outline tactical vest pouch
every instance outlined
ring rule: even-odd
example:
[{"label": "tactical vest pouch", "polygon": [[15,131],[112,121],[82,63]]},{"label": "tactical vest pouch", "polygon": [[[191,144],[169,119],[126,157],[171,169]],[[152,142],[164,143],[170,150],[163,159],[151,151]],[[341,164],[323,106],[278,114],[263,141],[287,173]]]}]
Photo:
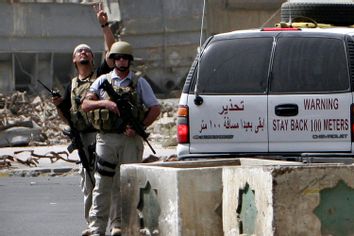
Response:
[{"label": "tactical vest pouch", "polygon": [[70,111],[71,117],[71,121],[73,125],[78,131],[83,132],[87,132],[85,131],[92,132],[93,128],[90,121],[87,116],[87,113],[83,112],[81,108],[82,99],[86,94],[90,87],[91,83],[97,78],[96,73],[92,73],[90,77],[84,80],[79,80],[78,77],[73,78],[71,82],[71,93],[70,97],[71,101],[71,106]]},{"label": "tactical vest pouch", "polygon": [[110,113],[108,109],[100,109],[100,114],[101,124],[102,128],[101,129],[105,131],[106,130],[111,130],[112,128],[110,120]]},{"label": "tactical vest pouch", "polygon": [[71,112],[71,120],[73,124],[74,127],[79,131],[84,131],[90,129],[92,129],[92,127],[86,117],[84,118],[80,111],[76,111],[78,112]]},{"label": "tactical vest pouch", "polygon": [[95,129],[106,132],[116,132],[120,133],[123,132],[123,121],[115,114],[111,112],[107,109],[95,109],[95,110],[88,112],[88,116],[91,121],[92,124]]},{"label": "tactical vest pouch", "polygon": [[100,114],[101,109],[96,109],[88,112],[88,116],[90,120],[93,127],[98,130],[102,130],[102,123],[100,117],[101,117]]}]

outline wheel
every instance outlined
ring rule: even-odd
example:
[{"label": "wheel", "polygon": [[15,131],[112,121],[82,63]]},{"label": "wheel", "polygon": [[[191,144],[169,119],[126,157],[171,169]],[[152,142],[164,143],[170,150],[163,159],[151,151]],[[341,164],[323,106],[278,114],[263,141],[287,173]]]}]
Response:
[{"label": "wheel", "polygon": [[281,22],[289,22],[291,19],[304,17],[305,18],[309,18],[318,23],[333,24],[331,25],[345,26],[354,24],[354,3],[333,3],[309,2],[284,2],[281,7]]}]

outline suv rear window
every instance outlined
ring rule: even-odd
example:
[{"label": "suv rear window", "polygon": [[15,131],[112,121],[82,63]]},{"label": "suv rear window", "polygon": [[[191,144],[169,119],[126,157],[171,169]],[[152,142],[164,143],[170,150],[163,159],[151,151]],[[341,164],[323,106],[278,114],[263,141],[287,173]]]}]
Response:
[{"label": "suv rear window", "polygon": [[[267,86],[267,79],[269,67],[269,62],[272,48],[273,38],[269,37],[270,38],[246,38],[211,42],[204,51],[201,60],[201,65],[199,73],[199,77],[198,90],[200,94],[232,94],[236,93],[243,94],[247,93],[258,94],[262,94],[266,92]],[[197,69],[194,74],[194,77],[197,75]]]},{"label": "suv rear window", "polygon": [[271,81],[270,92],[277,93],[286,93],[290,92],[301,93],[315,92],[313,93],[324,92],[347,91],[349,88],[348,69],[348,64],[346,58],[345,47],[342,41],[337,39],[319,38],[299,38],[293,37],[285,38],[285,37],[278,40],[275,52]]}]

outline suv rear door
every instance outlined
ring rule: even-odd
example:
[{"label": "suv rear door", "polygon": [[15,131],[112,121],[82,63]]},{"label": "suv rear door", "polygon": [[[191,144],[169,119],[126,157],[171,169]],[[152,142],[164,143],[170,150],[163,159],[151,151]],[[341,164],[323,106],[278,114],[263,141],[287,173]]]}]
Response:
[{"label": "suv rear door", "polygon": [[326,35],[320,36],[302,34],[283,33],[277,38],[270,81],[268,116],[269,138],[269,152],[351,152],[350,113],[352,99],[352,94],[350,90],[350,82],[345,41],[341,38],[330,37]]},{"label": "suv rear door", "polygon": [[187,104],[189,108],[190,146],[190,154],[215,153],[268,152],[267,109],[267,80],[273,41],[273,37],[258,37],[237,36],[241,38],[234,39],[212,40],[203,52],[201,58],[200,69],[194,71],[194,77],[192,81],[196,84],[198,72],[199,76],[197,90],[197,94],[201,96],[203,100],[202,105],[196,105],[194,101],[196,97],[193,85],[188,97]]}]

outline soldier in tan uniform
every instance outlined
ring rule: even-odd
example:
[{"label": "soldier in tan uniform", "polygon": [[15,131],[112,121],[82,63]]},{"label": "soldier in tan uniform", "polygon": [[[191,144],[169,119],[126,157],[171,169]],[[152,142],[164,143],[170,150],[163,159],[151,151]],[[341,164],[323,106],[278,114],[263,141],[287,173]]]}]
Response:
[{"label": "soldier in tan uniform", "polygon": [[100,76],[92,85],[82,104],[82,109],[90,114],[93,125],[99,130],[97,134],[96,144],[97,162],[97,168],[95,174],[96,185],[94,189],[93,198],[93,206],[90,212],[90,217],[91,221],[90,228],[95,236],[105,235],[109,215],[111,219],[111,235],[121,235],[121,228],[120,167],[121,164],[139,162],[142,160],[143,150],[144,147],[142,138],[138,135],[129,121],[125,117],[124,110],[111,100],[105,91],[101,88],[102,84],[108,81],[117,93],[128,98],[130,104],[134,106],[134,116],[141,124],[145,128],[152,124],[160,114],[160,105],[153,92],[152,88],[144,78],[137,75],[129,69],[133,59],[132,46],[128,43],[123,41],[119,41],[113,44],[108,57],[114,60],[114,70],[108,74]]}]

